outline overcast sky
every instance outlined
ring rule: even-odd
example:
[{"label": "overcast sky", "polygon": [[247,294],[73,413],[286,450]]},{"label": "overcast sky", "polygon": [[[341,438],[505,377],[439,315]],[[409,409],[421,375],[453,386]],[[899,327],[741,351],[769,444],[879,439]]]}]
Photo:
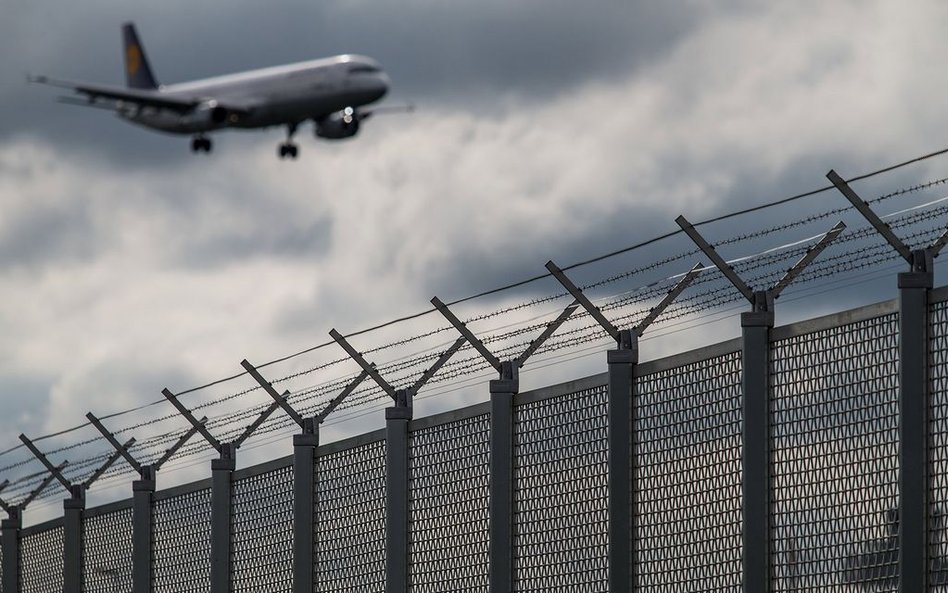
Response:
[{"label": "overcast sky", "polygon": [[[824,185],[827,169],[856,174],[948,145],[948,111],[945,107],[948,4],[931,1],[670,2],[537,0],[460,3],[441,0],[285,2],[158,2],[0,0],[0,356],[0,450],[16,443],[18,433],[40,434],[78,424],[87,410],[108,413],[157,398],[162,387],[180,390],[238,371],[240,359],[269,360],[323,341],[332,326],[344,333],[424,309],[433,294],[450,300],[540,273],[547,258],[567,264],[671,230],[677,213],[700,219]],[[119,26],[135,20],[157,78],[167,83],[346,52],[370,55],[382,62],[394,81],[389,104],[416,103],[417,113],[373,118],[352,141],[333,143],[313,139],[311,126],[300,132],[301,158],[293,163],[275,158],[282,131],[222,133],[211,155],[190,155],[187,138],[155,134],[120,122],[106,112],[57,104],[55,90],[24,83],[25,72],[111,84],[123,83]],[[921,178],[948,172],[943,161],[917,173]]]}]

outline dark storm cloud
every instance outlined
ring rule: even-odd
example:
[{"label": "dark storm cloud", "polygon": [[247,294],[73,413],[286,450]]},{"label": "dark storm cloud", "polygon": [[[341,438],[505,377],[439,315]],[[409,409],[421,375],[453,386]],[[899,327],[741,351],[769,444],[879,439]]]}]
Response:
[{"label": "dark storm cloud", "polygon": [[58,5],[55,11],[28,0],[7,0],[13,5],[5,12],[16,16],[0,25],[0,81],[0,101],[7,111],[0,119],[0,137],[27,133],[65,144],[97,148],[123,160],[184,159],[187,151],[168,151],[169,139],[114,122],[109,114],[52,103],[57,91],[24,84],[23,73],[31,72],[112,84],[123,84],[119,32],[121,21],[136,20],[159,81],[173,82],[345,52],[363,53],[380,58],[394,79],[393,98],[429,106],[443,104],[483,112],[499,109],[503,98],[518,97],[524,106],[541,103],[591,80],[626,78],[639,66],[651,62],[678,44],[710,11],[694,4],[633,2],[610,0],[591,5],[563,0],[535,0],[512,4],[498,0],[460,5],[422,1],[381,5],[369,2],[285,3],[278,5],[253,3],[153,4],[131,8],[126,4],[101,0],[93,5]]}]

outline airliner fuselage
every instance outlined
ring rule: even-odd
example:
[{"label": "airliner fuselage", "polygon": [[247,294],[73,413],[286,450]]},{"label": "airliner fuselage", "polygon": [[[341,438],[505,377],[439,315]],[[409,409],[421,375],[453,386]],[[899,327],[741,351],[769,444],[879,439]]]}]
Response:
[{"label": "airliner fuselage", "polygon": [[390,80],[376,61],[368,57],[348,54],[170,85],[158,85],[133,24],[127,22],[123,27],[123,39],[126,87],[54,80],[44,76],[30,77],[31,81],[70,89],[85,98],[61,97],[62,102],[110,109],[125,120],[144,127],[168,133],[191,135],[193,152],[211,152],[209,133],[228,128],[251,129],[285,125],[288,139],[279,145],[279,156],[296,158],[298,148],[291,140],[299,125],[309,120],[313,120],[316,137],[333,140],[348,138],[357,134],[361,122],[377,111],[362,108],[381,99],[388,91]]},{"label": "airliner fuselage", "polygon": [[[180,114],[159,108],[133,104],[120,106],[119,115],[129,121],[154,129],[175,134],[200,134],[227,127],[254,128],[285,125],[318,119],[332,113],[373,103],[385,95],[389,85],[388,77],[374,60],[363,56],[343,55],[332,57],[159,87],[158,92],[169,97],[200,101],[191,113]],[[227,113],[226,105],[255,106],[240,114]],[[224,109],[215,115],[214,109]]]}]

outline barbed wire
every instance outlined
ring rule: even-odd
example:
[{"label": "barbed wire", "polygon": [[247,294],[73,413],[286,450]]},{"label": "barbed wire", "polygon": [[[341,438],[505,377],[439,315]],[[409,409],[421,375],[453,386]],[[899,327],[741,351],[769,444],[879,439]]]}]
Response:
[{"label": "barbed wire", "polygon": [[[846,272],[865,269],[899,257],[869,226],[848,230],[833,243],[832,251],[816,261],[800,275],[796,282],[801,285]],[[379,372],[390,377],[393,385],[409,384],[453,341],[454,329],[449,325],[443,325],[365,349],[365,355],[395,351],[445,334],[446,340],[379,364]],[[701,274],[691,290],[664,313],[661,323],[676,323],[742,299],[719,275]],[[602,312],[613,314],[613,323],[625,326],[647,314],[647,304],[663,296],[677,276],[668,276],[597,299]],[[501,360],[518,356],[559,310],[551,309],[486,330],[481,340],[496,347],[495,354]],[[734,269],[747,276],[748,285],[771,285],[786,269],[777,267],[806,252],[809,243],[799,241],[735,259]],[[914,228],[948,213],[944,198],[889,214],[891,228],[911,230],[902,241],[921,244],[945,227],[931,224],[922,229]],[[565,327],[536,351],[537,356],[575,348],[603,338],[602,328],[580,308]],[[309,414],[321,409],[356,376],[336,370],[336,376],[314,385],[291,391],[288,402]],[[732,236],[713,243],[716,247],[738,246],[804,227],[852,211],[852,206],[830,209],[763,229]],[[451,383],[489,369],[487,362],[467,343],[428,383],[432,385]],[[106,461],[113,451],[85,452],[91,444],[103,445],[102,439],[97,436],[51,448],[46,454],[52,456],[82,450],[82,455],[63,472],[72,479],[89,473]],[[665,269],[700,252],[695,249],[686,249],[667,257],[583,284],[582,290],[594,290]],[[224,442],[242,433],[246,422],[269,406],[269,402],[210,416],[206,426]],[[467,324],[488,322],[546,306],[571,295],[560,290],[468,317]],[[132,449],[146,464],[155,460],[184,431],[168,431],[143,438]],[[368,379],[336,409],[341,412],[372,404],[388,397]],[[342,356],[283,375],[272,381],[274,385],[289,383],[350,362]],[[193,404],[194,413],[209,411],[262,389],[257,385]],[[947,177],[892,191],[869,201],[876,204],[948,183]],[[175,412],[113,429],[116,436],[165,423],[182,423]],[[48,474],[41,470],[14,478],[6,492],[21,493]],[[292,420],[279,412],[260,425],[256,436],[274,432],[293,426]],[[208,449],[208,444],[196,439],[181,448],[178,457],[187,457]],[[0,475],[37,463],[36,459],[26,458],[0,466]],[[36,441],[59,437],[88,426],[84,425],[33,439]],[[118,418],[155,404],[149,404],[101,417],[105,419]],[[130,470],[118,463],[103,475],[107,477],[126,473]],[[181,393],[193,393],[243,376],[238,375]],[[262,368],[294,358],[296,354],[257,366]],[[19,446],[0,452],[0,459],[18,450]],[[47,489],[38,498],[55,496],[53,489]],[[312,352],[330,343],[304,351]]]}]

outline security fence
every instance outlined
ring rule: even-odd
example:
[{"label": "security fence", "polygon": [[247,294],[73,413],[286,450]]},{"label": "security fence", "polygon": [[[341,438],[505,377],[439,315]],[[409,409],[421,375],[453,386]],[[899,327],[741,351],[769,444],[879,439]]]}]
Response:
[{"label": "security fence", "polygon": [[[799,259],[781,276],[741,277],[754,267],[732,267],[683,216],[676,222],[714,267],[695,266],[650,294],[663,297],[632,324],[616,302],[598,306],[552,261],[546,267],[571,301],[553,320],[524,329],[537,335],[527,343],[480,336],[436,297],[431,301],[457,339],[442,351],[379,367],[334,329],[330,335],[362,372],[331,384],[332,398],[304,409],[310,400],[277,390],[254,364],[241,363],[252,386],[215,401],[227,403],[255,391],[267,395],[266,404],[209,422],[166,388],[164,396],[191,428],[153,441],[172,444],[163,455],[147,457],[133,438],[121,443],[99,417],[87,416],[113,452],[83,461],[92,474],[67,470],[67,460],[55,466],[44,451],[23,434],[20,440],[45,471],[18,480],[23,495],[15,505],[3,500],[0,593],[129,591],[133,593],[375,591],[390,593],[458,591],[491,593],[573,591],[612,593],[649,592],[934,591],[948,584],[948,552],[944,536],[948,489],[948,287],[934,290],[934,259],[948,242],[948,231],[924,248],[904,244],[841,179],[830,173],[834,185],[866,220],[892,251],[910,265],[898,278],[898,299],[775,328],[775,301],[844,231],[841,222],[820,237],[792,244]],[[703,293],[714,304],[728,291],[751,306],[740,318],[741,337],[658,360],[639,362],[639,340],[701,273],[716,269],[729,284]],[[604,373],[521,394],[518,371],[565,324],[579,315],[589,324],[573,331],[582,337],[594,331],[615,339],[615,348],[604,352]],[[487,402],[427,417],[414,418],[414,396],[441,371],[486,367],[496,372]],[[384,429],[320,445],[320,426],[336,409],[376,395],[390,399]],[[274,413],[297,426],[292,456],[237,470],[236,451],[260,427],[273,428]],[[193,438],[217,451],[208,480],[157,491],[156,473]],[[129,500],[86,509],[85,492],[119,460],[138,473]],[[55,480],[68,493],[62,518],[23,528],[22,513]],[[221,437],[228,422],[249,417],[251,425]],[[449,361],[461,351],[468,357],[459,368]],[[753,291],[747,281],[770,286]]]},{"label": "security fence", "polygon": [[[742,421],[743,342],[737,339],[672,357],[632,365],[632,383],[617,393],[608,373],[513,396],[510,423],[511,479],[508,484],[491,485],[491,402],[408,421],[406,490],[393,493],[387,467],[386,429],[314,448],[310,469],[294,466],[294,456],[230,472],[230,518],[219,542],[214,539],[215,482],[207,480],[148,494],[145,518],[152,532],[142,550],[133,540],[137,509],[130,500],[82,511],[82,547],[64,550],[64,519],[4,532],[3,571],[19,571],[21,592],[62,592],[64,554],[81,555],[83,592],[132,591],[135,562],[151,562],[149,590],[164,593],[209,590],[214,562],[223,561],[230,591],[294,592],[294,561],[301,550],[293,535],[309,529],[312,547],[301,567],[311,573],[312,591],[395,590],[386,580],[391,547],[390,502],[399,496],[407,501],[407,530],[404,534],[406,591],[491,591],[496,556],[503,556],[513,591],[741,591],[747,560],[742,448],[747,443]],[[769,333],[769,473],[768,572],[772,591],[898,591],[902,500],[899,495],[899,301],[892,301],[772,329]],[[942,518],[945,501],[945,426],[948,326],[948,288],[929,291],[931,401],[927,576],[931,590],[947,582]],[[631,408],[630,482],[613,484],[609,472],[610,444],[610,400],[617,397]],[[630,583],[610,589],[610,520],[627,512]],[[510,487],[512,504],[506,515],[511,535],[509,547],[492,549],[490,503],[496,487]],[[611,488],[628,489],[629,509],[608,506]],[[310,504],[311,524],[294,525],[294,506]],[[301,477],[314,480],[308,500],[293,482]]]}]

